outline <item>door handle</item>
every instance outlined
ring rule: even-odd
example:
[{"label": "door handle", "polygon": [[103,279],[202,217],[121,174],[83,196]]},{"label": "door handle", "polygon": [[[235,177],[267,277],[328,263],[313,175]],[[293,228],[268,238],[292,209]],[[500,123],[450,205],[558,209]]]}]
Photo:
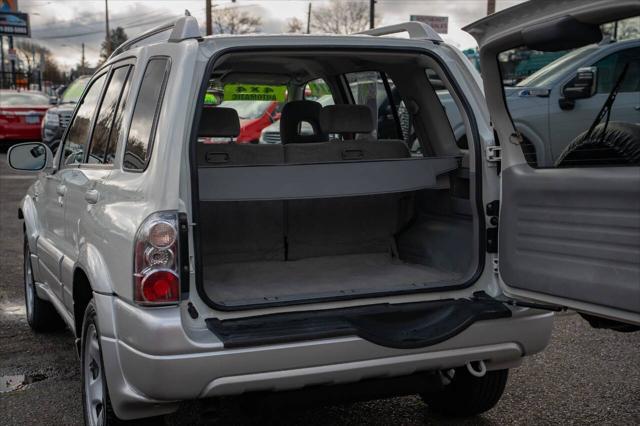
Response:
[{"label": "door handle", "polygon": [[95,204],[98,202],[99,196],[99,191],[98,191],[94,189],[90,189],[85,192],[85,200],[90,204]]},{"label": "door handle", "polygon": [[66,186],[62,184],[58,184],[56,188],[56,192],[59,196],[63,197],[66,193]]}]

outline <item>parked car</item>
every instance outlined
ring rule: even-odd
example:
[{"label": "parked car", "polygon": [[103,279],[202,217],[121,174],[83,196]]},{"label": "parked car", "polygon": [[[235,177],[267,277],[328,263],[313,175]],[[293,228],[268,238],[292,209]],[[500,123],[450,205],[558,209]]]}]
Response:
[{"label": "parked car", "polygon": [[[269,101],[224,101],[218,106],[236,110],[240,118],[240,134],[233,140],[237,143],[258,143],[263,129],[271,125],[280,118],[280,110],[279,102]],[[230,138],[202,138],[203,143],[228,143]]]},{"label": "parked car", "polygon": [[49,108],[42,122],[41,130],[41,138],[44,143],[48,145],[51,150],[55,152],[64,133],[69,124],[72,115],[77,103],[90,79],[90,76],[82,76],[72,82],[62,93],[56,105]]},{"label": "parked car", "polygon": [[[605,101],[624,60],[630,61],[631,66],[611,112],[611,121],[640,122],[640,79],[636,77],[640,72],[640,39],[626,41],[614,42],[608,41],[598,44],[591,44],[574,50],[555,60],[512,87],[505,87],[505,96],[516,127],[521,134],[527,150],[526,155],[530,164],[542,167],[552,167],[565,149],[584,129],[585,122],[595,117]],[[466,143],[464,124],[456,107],[448,92],[440,91],[439,95],[443,104],[453,106],[446,109],[457,139],[462,144]],[[566,94],[576,83],[578,74],[584,76],[587,72],[590,76],[589,91],[580,98],[570,99]]]},{"label": "parked car", "polygon": [[[41,171],[19,206],[18,214],[24,221],[24,279],[27,320],[36,332],[66,324],[75,336],[80,357],[83,410],[86,424],[106,424],[174,412],[183,400],[282,391],[360,398],[420,394],[431,410],[450,416],[472,416],[492,408],[503,394],[509,370],[548,345],[554,310],[569,308],[627,327],[640,325],[640,237],[640,175],[637,164],[613,167],[606,161],[596,166],[535,170],[527,164],[518,145],[509,141],[515,131],[504,101],[498,54],[525,41],[529,48],[582,46],[601,36],[598,23],[638,13],[638,0],[622,2],[613,11],[606,2],[567,1],[552,3],[527,2],[484,18],[466,29],[479,41],[484,81],[466,58],[428,26],[416,21],[372,30],[357,36],[260,35],[202,37],[196,20],[191,15],[127,41],[92,75],[55,158],[46,144],[31,143],[14,146],[7,156],[12,168]],[[204,107],[206,89],[229,84],[284,85],[292,96],[282,110],[293,125],[308,121],[315,133],[284,132],[282,144],[203,144],[198,138],[238,138],[241,131],[240,111],[226,106]],[[394,82],[411,118],[421,154],[411,152],[402,138],[376,138],[376,102],[358,103],[346,81],[370,81],[371,72],[388,87]],[[467,126],[468,150],[460,150],[436,92],[426,77],[434,72],[451,91]],[[576,154],[623,134],[630,146],[638,143],[636,124],[602,122],[574,145]],[[320,78],[330,87],[336,104],[323,106],[302,99],[306,83]],[[384,36],[399,31],[412,35],[407,39]],[[400,129],[398,113],[390,117]]]},{"label": "parked car", "polygon": [[7,141],[40,141],[40,123],[45,112],[49,107],[49,100],[47,96],[39,92],[28,91],[0,90],[0,142]]}]

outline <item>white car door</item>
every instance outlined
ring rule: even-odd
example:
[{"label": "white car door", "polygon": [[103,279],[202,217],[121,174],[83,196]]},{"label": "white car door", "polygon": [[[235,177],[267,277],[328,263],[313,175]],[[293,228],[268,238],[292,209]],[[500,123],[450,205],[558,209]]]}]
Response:
[{"label": "white car door", "polygon": [[[58,203],[62,210],[56,217],[56,232],[60,235],[56,241],[56,246],[62,253],[62,257],[59,262],[59,273],[61,285],[59,296],[61,300],[69,310],[72,310],[72,303],[71,292],[72,278],[68,272],[70,265],[74,265],[77,259],[77,250],[72,243],[69,237],[67,222],[68,215],[74,211],[86,207],[80,206],[70,188],[73,188],[78,179],[79,173],[79,167],[82,163],[86,154],[88,141],[93,124],[95,112],[102,93],[107,74],[104,72],[93,78],[88,85],[77,107],[68,129],[61,143],[59,168],[55,174]],[[50,229],[53,224],[49,224]]]},{"label": "white car door", "polygon": [[[597,0],[586,2],[582,0],[566,0],[562,2],[530,1],[487,17],[465,28],[479,43],[486,99],[501,148],[501,201],[499,217],[499,231],[498,270],[503,291],[512,298],[568,307],[584,313],[632,324],[640,325],[640,165],[609,166],[606,161],[587,167],[576,165],[548,168],[532,168],[526,162],[505,101],[498,55],[510,49],[523,46],[540,51],[565,50],[596,42],[601,38],[600,24],[640,15],[640,0]],[[637,123],[626,123],[635,130]],[[586,122],[585,131],[592,123]]]},{"label": "white car door", "polygon": [[[86,244],[91,244],[94,238],[102,238],[102,225],[107,222],[104,218],[105,196],[104,185],[112,171],[117,139],[122,121],[122,112],[125,102],[133,67],[127,62],[121,62],[112,66],[110,71],[98,79],[106,78],[101,98],[97,103],[88,135],[88,142],[82,158],[77,168],[70,169],[63,180],[66,188],[65,235],[66,244],[71,248],[73,256],[61,264],[61,273],[64,283],[72,283],[75,262],[79,259],[81,250],[87,250]],[[73,309],[73,288],[68,285],[63,288],[64,302],[68,309]]]},{"label": "white car door", "polygon": [[36,246],[36,252],[38,256],[38,280],[46,284],[56,296],[62,300],[62,289],[60,279],[60,263],[63,257],[63,252],[61,248],[64,238],[64,206],[61,195],[62,191],[60,175],[55,170],[51,173],[41,174],[35,187],[34,201],[38,212],[39,226],[39,235]]}]

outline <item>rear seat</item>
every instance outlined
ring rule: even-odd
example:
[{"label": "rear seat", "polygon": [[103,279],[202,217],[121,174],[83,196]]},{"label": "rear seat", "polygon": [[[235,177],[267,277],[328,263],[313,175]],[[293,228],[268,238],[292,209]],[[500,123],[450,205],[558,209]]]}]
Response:
[{"label": "rear seat", "polygon": [[[250,201],[248,202],[200,202],[200,220],[202,235],[211,237],[212,241],[205,242],[202,246],[208,250],[203,253],[207,262],[221,263],[254,260],[285,260],[284,228],[284,205],[282,201]],[[209,144],[197,143],[198,167],[212,167],[278,164],[284,163],[284,151],[280,145],[222,144]],[[229,108],[203,108],[199,129],[199,137],[223,137],[236,138],[241,131],[237,112]]]},{"label": "rear seat", "polygon": [[[412,197],[406,194],[383,195],[304,200],[240,202],[202,202],[200,211],[203,234],[215,240],[202,245],[208,249],[204,254],[208,262],[222,263],[255,260],[293,260],[311,257],[357,253],[377,253],[391,250],[393,235],[405,224]],[[403,141],[354,140],[323,142],[310,142],[310,138],[300,139],[284,137],[282,145],[197,144],[198,167],[242,166],[293,163],[306,163],[401,158],[409,157],[409,152]],[[336,134],[372,133],[373,121],[368,108],[359,106],[340,106],[323,108],[319,117],[323,132]],[[199,136],[220,137],[236,137],[239,132],[239,124],[230,128],[228,122],[238,122],[237,114],[226,108],[210,108],[203,111]],[[305,117],[304,121],[312,122],[314,117]],[[282,111],[286,121],[287,108]]]}]

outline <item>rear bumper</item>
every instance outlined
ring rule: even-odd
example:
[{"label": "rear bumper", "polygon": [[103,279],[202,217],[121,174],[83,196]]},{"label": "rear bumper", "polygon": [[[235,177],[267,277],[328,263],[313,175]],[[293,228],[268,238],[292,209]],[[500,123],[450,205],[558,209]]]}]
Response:
[{"label": "rear bumper", "polygon": [[458,367],[470,361],[485,360],[488,369],[510,368],[519,365],[523,357],[541,351],[548,344],[553,322],[553,314],[525,309],[517,310],[511,318],[476,322],[463,332],[448,340],[426,348],[403,350],[379,346],[357,337],[344,337],[225,350],[213,334],[206,329],[196,330],[188,336],[182,326],[180,308],[144,310],[129,305],[114,296],[95,295],[101,327],[103,355],[110,395],[117,414],[125,419],[168,413],[176,409],[177,401],[257,391],[274,391],[291,390],[313,385],[347,383],[372,378],[402,376],[416,372]]},{"label": "rear bumper", "polygon": [[37,125],[20,125],[12,126],[0,125],[0,141],[6,140],[7,141],[37,141],[41,140],[41,128],[39,124]]}]

